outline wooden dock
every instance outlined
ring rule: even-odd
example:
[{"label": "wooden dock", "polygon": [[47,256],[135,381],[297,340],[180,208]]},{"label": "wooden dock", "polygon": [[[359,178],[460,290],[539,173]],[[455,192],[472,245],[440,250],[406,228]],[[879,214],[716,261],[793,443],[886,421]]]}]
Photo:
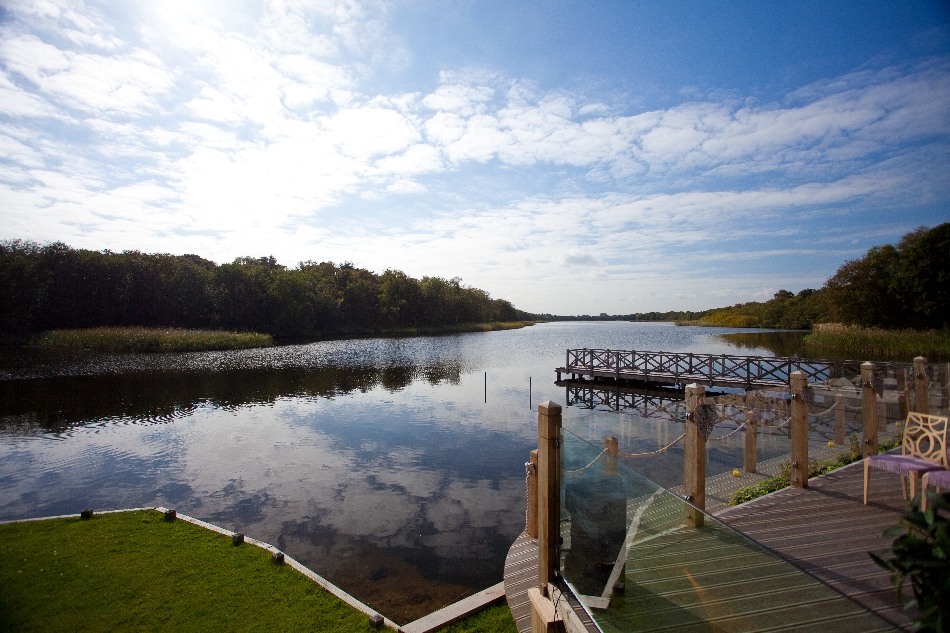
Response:
[{"label": "wooden dock", "polygon": [[[861,501],[863,468],[861,462],[809,481],[808,489],[789,488],[720,513],[717,518],[783,560],[779,560],[734,536],[724,539],[711,523],[703,529],[685,528],[659,533],[634,547],[627,559],[625,606],[606,626],[617,631],[769,630],[882,631],[909,630],[910,618],[900,609],[887,572],[874,564],[867,552],[879,552],[891,544],[880,535],[898,520],[905,506],[897,476],[877,471],[872,474],[871,504],[864,506]],[[511,548],[505,566],[505,593],[520,632],[531,630],[526,590],[537,583],[537,541],[522,535]],[[644,516],[641,526],[669,524],[671,512],[680,517],[683,505],[667,494],[667,502],[656,504]]]},{"label": "wooden dock", "polygon": [[[558,382],[562,380],[562,374],[570,374],[572,378],[587,377],[595,380],[630,381],[671,385],[695,383],[711,386],[751,389],[788,388],[791,372],[802,371],[810,383],[860,376],[860,361],[832,360],[773,357],[719,355],[661,352],[635,350],[581,349],[567,349],[564,367],[556,368]],[[879,369],[888,370],[897,363],[878,363]]]},{"label": "wooden dock", "polygon": [[884,531],[897,523],[905,508],[899,476],[878,470],[872,472],[869,505],[862,504],[863,484],[863,460],[811,480],[807,489],[787,488],[717,514],[719,519],[898,627],[910,630],[910,617],[897,603],[895,590],[890,581],[888,572],[875,564],[867,553],[872,551],[878,553],[891,545],[892,540],[881,537]]},{"label": "wooden dock", "polygon": [[[531,627],[530,608],[527,594],[528,588],[537,586],[538,580],[537,551],[538,545],[537,539],[529,537],[526,533],[522,533],[512,546],[506,558],[504,574],[504,585],[507,602],[514,618],[519,633],[528,633]],[[571,609],[589,633],[599,633],[599,630],[585,610],[573,599],[567,607]]]}]

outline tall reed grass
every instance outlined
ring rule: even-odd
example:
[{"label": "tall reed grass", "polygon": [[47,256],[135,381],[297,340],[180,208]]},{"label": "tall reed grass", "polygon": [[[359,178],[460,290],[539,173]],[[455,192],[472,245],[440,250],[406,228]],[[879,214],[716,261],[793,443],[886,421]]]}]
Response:
[{"label": "tall reed grass", "polygon": [[888,330],[831,323],[815,325],[811,333],[803,337],[803,344],[808,348],[830,350],[840,354],[863,358],[872,358],[908,361],[916,356],[922,355],[933,361],[950,360],[950,330],[935,330],[921,331],[908,329],[900,330]]},{"label": "tall reed grass", "polygon": [[164,328],[121,327],[69,330],[53,330],[36,337],[31,345],[41,348],[117,353],[124,352],[185,352],[240,349],[272,346],[274,341],[270,335],[255,333]]}]

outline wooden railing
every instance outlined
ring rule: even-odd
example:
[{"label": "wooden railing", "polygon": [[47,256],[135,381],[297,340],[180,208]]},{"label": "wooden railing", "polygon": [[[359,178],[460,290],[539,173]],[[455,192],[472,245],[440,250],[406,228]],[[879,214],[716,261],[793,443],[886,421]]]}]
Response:
[{"label": "wooden railing", "polygon": [[[598,378],[609,378],[681,385],[692,382],[713,386],[753,388],[787,387],[792,372],[802,372],[809,382],[822,382],[841,377],[851,379],[861,375],[861,361],[810,359],[782,357],[741,356],[686,353],[581,348],[567,350],[565,366],[557,369],[560,378],[561,373]],[[888,371],[894,363],[878,363],[879,370]]]}]

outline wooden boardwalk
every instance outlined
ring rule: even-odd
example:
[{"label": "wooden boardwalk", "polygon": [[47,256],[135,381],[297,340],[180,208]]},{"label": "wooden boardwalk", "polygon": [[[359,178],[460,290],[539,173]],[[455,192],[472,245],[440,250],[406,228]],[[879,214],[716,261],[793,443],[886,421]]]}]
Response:
[{"label": "wooden boardwalk", "polygon": [[[530,631],[530,605],[528,601],[527,591],[531,587],[537,586],[538,578],[537,555],[538,540],[522,532],[511,548],[505,562],[504,583],[506,598],[519,632],[526,633]],[[589,633],[600,633],[598,629],[584,609],[575,600],[571,600],[570,607]]]},{"label": "wooden boardwalk", "polygon": [[872,470],[870,501],[867,506],[862,503],[863,479],[863,462],[857,462],[834,472],[812,479],[806,489],[788,488],[719,513],[718,518],[788,561],[899,627],[910,630],[910,617],[899,606],[887,572],[875,564],[868,555],[869,551],[879,552],[890,546],[891,540],[882,537],[883,532],[898,521],[905,507],[898,475]]},{"label": "wooden boardwalk", "polygon": [[[778,560],[733,536],[719,534],[712,521],[705,529],[662,529],[682,515],[682,504],[670,495],[645,513],[640,528],[648,531],[652,520],[658,531],[630,550],[626,570],[627,589],[619,613],[601,622],[605,631],[662,630],[691,631],[813,630],[830,631],[894,631],[896,626],[909,630],[909,617],[898,607],[888,574],[873,563],[866,552],[884,550],[890,543],[880,535],[898,520],[904,506],[898,477],[877,471],[872,474],[872,503],[865,507],[861,502],[863,467],[860,463],[811,480],[809,489],[787,489],[722,512],[716,517],[784,560]],[[522,535],[510,549],[505,568],[505,592],[520,632],[531,629],[526,590],[537,582],[537,541]]]}]

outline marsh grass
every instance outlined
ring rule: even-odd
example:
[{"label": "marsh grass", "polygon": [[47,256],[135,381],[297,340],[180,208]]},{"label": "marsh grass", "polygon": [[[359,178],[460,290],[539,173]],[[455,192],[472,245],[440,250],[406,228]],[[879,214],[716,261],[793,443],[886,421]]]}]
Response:
[{"label": "marsh grass", "polygon": [[272,346],[274,341],[270,335],[255,333],[164,328],[124,327],[112,327],[72,330],[55,330],[44,333],[33,340],[32,346],[42,348],[115,353],[126,352],[186,352],[228,350]]},{"label": "marsh grass", "polygon": [[368,616],[347,605],[289,566],[273,565],[269,551],[250,545],[233,546],[230,538],[183,521],[166,522],[158,511],[140,511],[98,515],[85,522],[76,517],[0,525],[0,632],[117,631],[317,631],[337,633],[372,631]]},{"label": "marsh grass", "polygon": [[908,361],[914,357],[922,355],[931,360],[950,360],[950,330],[890,330],[829,323],[815,325],[812,332],[803,338],[803,345],[808,349],[819,351],[826,350],[842,355],[864,358]]}]

